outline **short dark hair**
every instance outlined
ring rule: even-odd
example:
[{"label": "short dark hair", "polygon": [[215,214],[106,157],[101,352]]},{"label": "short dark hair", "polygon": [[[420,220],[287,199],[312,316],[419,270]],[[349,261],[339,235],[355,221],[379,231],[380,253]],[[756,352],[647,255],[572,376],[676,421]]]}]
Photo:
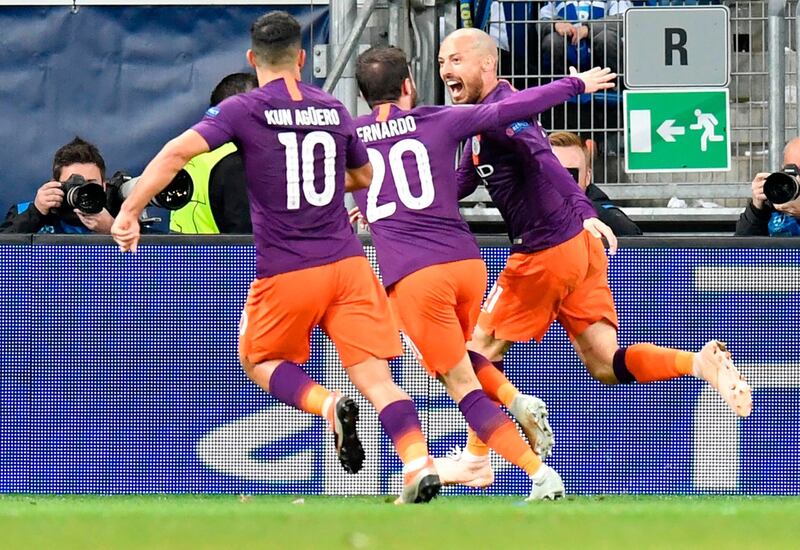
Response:
[{"label": "short dark hair", "polygon": [[100,170],[103,181],[105,178],[105,162],[99,150],[95,145],[84,140],[77,136],[73,140],[57,150],[54,156],[53,163],[53,180],[60,181],[61,173],[63,168],[72,164],[96,164]]},{"label": "short dark hair", "polygon": [[216,106],[229,97],[246,92],[258,87],[258,81],[256,75],[251,73],[233,73],[223,78],[217,85],[212,92],[210,99],[210,107]]},{"label": "short dark hair", "polygon": [[298,21],[285,11],[272,11],[255,20],[251,27],[251,47],[259,63],[271,66],[281,66],[292,62],[301,47],[301,27]]},{"label": "short dark hair", "polygon": [[361,92],[370,107],[378,103],[398,100],[402,92],[402,84],[405,79],[411,77],[405,52],[397,47],[389,46],[379,46],[370,48],[357,57],[356,78]]}]

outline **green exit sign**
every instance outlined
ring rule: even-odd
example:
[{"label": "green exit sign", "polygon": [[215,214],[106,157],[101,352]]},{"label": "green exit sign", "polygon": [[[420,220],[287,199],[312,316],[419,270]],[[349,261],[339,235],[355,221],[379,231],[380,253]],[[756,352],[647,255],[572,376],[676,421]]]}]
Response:
[{"label": "green exit sign", "polygon": [[728,89],[685,89],[681,90],[626,90],[623,95],[625,118],[625,170],[630,173],[643,172],[720,171],[730,171],[730,123]]}]

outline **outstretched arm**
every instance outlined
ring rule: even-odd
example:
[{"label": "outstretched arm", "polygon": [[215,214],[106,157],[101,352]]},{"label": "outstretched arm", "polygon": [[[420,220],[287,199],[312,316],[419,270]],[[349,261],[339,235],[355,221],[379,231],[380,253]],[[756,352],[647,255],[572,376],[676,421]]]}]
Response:
[{"label": "outstretched arm", "polygon": [[571,76],[553,82],[542,86],[525,89],[496,103],[477,105],[471,108],[453,108],[453,112],[462,117],[461,123],[453,125],[459,140],[492,129],[509,124],[515,121],[535,117],[555,106],[562,104],[571,97],[584,93],[591,93],[612,88],[617,75],[608,68],[595,68],[578,74],[574,68],[570,68]]}]

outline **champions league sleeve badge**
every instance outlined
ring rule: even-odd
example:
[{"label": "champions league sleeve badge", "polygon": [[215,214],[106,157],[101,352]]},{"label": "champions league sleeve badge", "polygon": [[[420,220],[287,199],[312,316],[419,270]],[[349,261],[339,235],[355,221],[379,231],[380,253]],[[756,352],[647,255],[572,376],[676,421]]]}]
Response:
[{"label": "champions league sleeve badge", "polygon": [[506,128],[506,136],[511,137],[518,134],[527,128],[531,126],[530,122],[524,120],[520,121],[513,122],[509,127]]}]

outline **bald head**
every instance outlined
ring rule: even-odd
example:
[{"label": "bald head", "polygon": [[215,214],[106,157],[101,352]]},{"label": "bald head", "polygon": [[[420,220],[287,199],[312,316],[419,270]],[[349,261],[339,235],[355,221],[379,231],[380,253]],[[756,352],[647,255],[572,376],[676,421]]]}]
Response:
[{"label": "bald head", "polygon": [[440,46],[438,61],[440,69],[440,75],[452,97],[453,103],[478,103],[497,86],[497,47],[493,39],[485,32],[472,28],[463,28],[455,31],[446,37]]},{"label": "bald head", "polygon": [[474,28],[463,28],[455,31],[448,35],[441,44],[440,49],[451,48],[457,43],[456,49],[462,50],[473,49],[479,56],[490,56],[496,60],[498,56],[496,44],[489,34],[481,30]]},{"label": "bald head", "polygon": [[783,159],[784,165],[789,164],[795,164],[800,166],[800,137],[795,137],[787,143],[784,149],[783,155]]}]

